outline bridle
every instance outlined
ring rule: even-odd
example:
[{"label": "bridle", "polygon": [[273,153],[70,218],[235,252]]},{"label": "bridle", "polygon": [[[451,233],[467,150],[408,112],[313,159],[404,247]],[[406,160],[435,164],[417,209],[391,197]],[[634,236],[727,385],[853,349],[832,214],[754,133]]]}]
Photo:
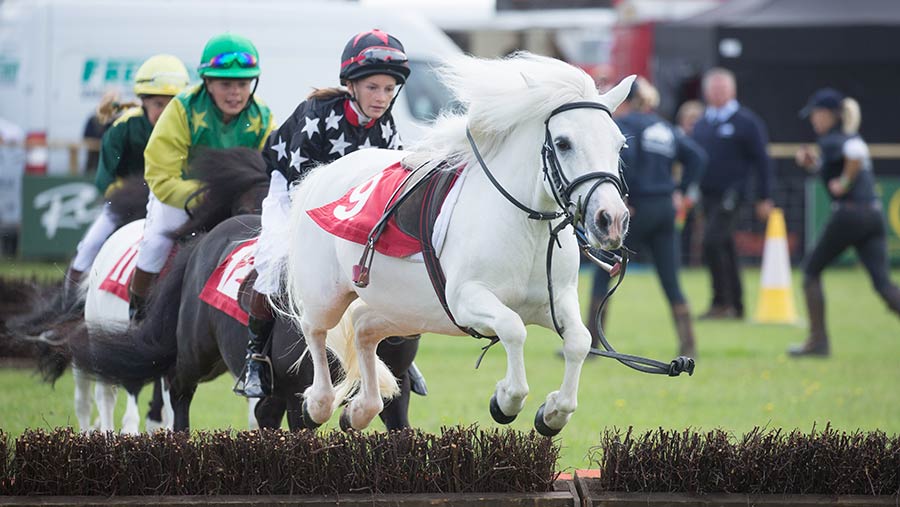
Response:
[{"label": "bridle", "polygon": [[[624,200],[628,195],[628,188],[620,165],[617,175],[599,171],[591,172],[569,180],[562,170],[549,127],[550,120],[557,114],[574,109],[599,109],[612,117],[610,109],[603,104],[587,101],[565,103],[554,109],[544,122],[545,138],[542,148],[542,170],[545,181],[549,181],[553,198],[559,207],[558,211],[541,211],[532,209],[515,198],[498,182],[487,166],[468,127],[466,129],[466,135],[475,156],[488,179],[506,200],[527,214],[529,219],[548,222],[549,238],[547,249],[546,267],[551,318],[557,333],[562,339],[564,329],[558,322],[555,309],[552,279],[552,255],[554,242],[561,248],[558,236],[561,231],[572,224],[579,247],[591,261],[614,276],[618,274],[618,281],[604,298],[598,313],[623,280],[628,262],[628,250],[624,249],[621,257],[611,252],[594,250],[588,241],[584,227],[586,207],[595,190],[604,183],[612,184]],[[589,353],[615,359],[630,367],[643,372],[676,376],[683,372],[693,375],[694,359],[681,356],[668,363],[664,363],[650,359],[616,352],[606,339],[598,318],[598,333],[602,344],[606,350],[592,348]],[[572,193],[576,187],[588,182],[594,182],[583,199],[573,200]],[[498,342],[499,338],[476,335],[472,336],[491,339],[491,343],[483,348],[482,357],[488,348]],[[552,220],[563,219],[554,226]]]}]

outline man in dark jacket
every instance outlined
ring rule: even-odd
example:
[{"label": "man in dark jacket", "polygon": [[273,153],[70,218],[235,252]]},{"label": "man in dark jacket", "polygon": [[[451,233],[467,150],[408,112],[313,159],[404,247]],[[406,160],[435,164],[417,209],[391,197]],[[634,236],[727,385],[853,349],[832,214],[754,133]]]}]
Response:
[{"label": "man in dark jacket", "polygon": [[747,199],[750,176],[754,175],[756,182],[756,215],[759,220],[766,220],[773,206],[770,196],[773,178],[771,162],[766,151],[768,139],[765,127],[760,119],[750,110],[740,105],[736,99],[736,85],[734,76],[730,71],[715,67],[703,76],[703,91],[707,106],[705,113],[694,126],[693,137],[707,152],[709,159],[708,169],[701,181],[702,202],[706,220],[703,244],[704,256],[711,272],[713,296],[711,307],[701,318],[743,318],[744,310],[742,288],[737,254],[733,236],[741,204]]}]

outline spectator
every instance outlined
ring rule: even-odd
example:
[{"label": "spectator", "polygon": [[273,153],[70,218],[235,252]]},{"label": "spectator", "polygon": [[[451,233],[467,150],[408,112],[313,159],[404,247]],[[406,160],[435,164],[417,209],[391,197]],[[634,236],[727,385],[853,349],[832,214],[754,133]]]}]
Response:
[{"label": "spectator", "polygon": [[[695,266],[701,264],[702,236],[698,231],[702,231],[703,221],[695,206],[699,199],[699,188],[693,186],[690,193],[685,194],[681,209],[676,212],[676,227],[680,229],[680,236],[681,258],[685,264]],[[690,100],[683,103],[679,108],[676,114],[677,127],[687,136],[692,136],[694,126],[699,118],[703,116],[705,107],[702,102],[695,100]],[[683,169],[680,164],[676,164],[674,172],[678,182],[683,176]]]},{"label": "spectator", "polygon": [[699,119],[704,115],[704,108],[703,103],[697,100],[690,100],[683,103],[679,108],[676,114],[676,122],[678,127],[686,135],[691,136],[693,132],[694,126]]},{"label": "spectator", "polygon": [[[101,98],[96,110],[86,121],[83,132],[83,140],[87,153],[85,168],[85,173],[90,174],[96,172],[99,164],[101,143],[105,131],[117,117],[117,113],[125,108],[119,107],[119,96],[117,90],[108,90]],[[132,106],[137,104],[128,104]]]},{"label": "spectator", "polygon": [[810,324],[809,335],[805,343],[788,349],[791,356],[829,356],[830,350],[825,323],[824,296],[821,283],[821,273],[829,264],[852,245],[866,269],[875,289],[893,312],[900,315],[900,288],[891,282],[889,275],[885,221],[877,195],[868,147],[858,133],[861,116],[857,102],[834,89],[826,88],[816,92],[801,112],[801,117],[808,117],[817,137],[818,153],[810,147],[803,147],[796,154],[796,163],[809,171],[819,173],[833,202],[833,212],[818,241],[805,260],[803,285]]},{"label": "spectator", "polygon": [[[616,122],[627,139],[627,146],[621,153],[625,176],[629,189],[630,231],[625,240],[626,248],[642,253],[647,252],[651,254],[660,281],[670,306],[679,342],[679,354],[687,356],[695,356],[695,342],[689,306],[681,290],[678,278],[679,257],[678,238],[675,229],[676,210],[681,208],[683,196],[689,187],[697,184],[706,164],[706,154],[695,142],[653,112],[658,104],[659,96],[655,88],[643,78],[637,78],[627,99],[616,111]],[[609,283],[609,273],[598,268],[595,273],[590,310],[590,327],[595,345],[598,339],[596,315]],[[685,171],[680,183],[676,184],[672,172],[675,161],[681,163]]]},{"label": "spectator", "polygon": [[703,115],[694,126],[693,137],[706,151],[709,157],[709,165],[700,185],[706,223],[703,242],[704,255],[711,274],[713,296],[711,306],[701,317],[718,319],[729,318],[742,319],[744,315],[743,295],[737,254],[733,235],[742,203],[747,199],[751,173],[755,175],[757,199],[755,210],[758,220],[766,220],[773,206],[770,196],[773,177],[771,163],[766,150],[768,140],[766,130],[761,120],[750,110],[740,105],[736,99],[736,82],[733,74],[726,69],[713,68],[704,75],[702,86],[707,107]]}]

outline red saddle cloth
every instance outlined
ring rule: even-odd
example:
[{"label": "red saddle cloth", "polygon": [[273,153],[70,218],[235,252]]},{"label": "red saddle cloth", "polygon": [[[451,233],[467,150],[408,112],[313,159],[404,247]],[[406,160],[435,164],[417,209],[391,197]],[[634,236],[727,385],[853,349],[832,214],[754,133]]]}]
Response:
[{"label": "red saddle cloth", "polygon": [[250,273],[254,266],[257,238],[253,238],[238,244],[211,274],[199,296],[201,300],[239,321],[244,325],[248,324],[249,317],[247,313],[240,305],[238,301],[241,286],[244,280]]},{"label": "red saddle cloth", "polygon": [[[399,162],[386,168],[359,185],[352,188],[338,200],[318,208],[307,210],[307,214],[324,230],[343,239],[365,245],[369,234],[392,202],[391,198],[395,192],[403,183],[409,172]],[[422,251],[419,240],[401,231],[392,215],[375,245],[375,250],[385,255],[396,257],[406,257]]]},{"label": "red saddle cloth", "polygon": [[137,256],[140,242],[143,236],[136,238],[133,244],[128,247],[117,262],[115,263],[99,286],[99,289],[112,294],[127,302],[130,298],[128,290],[137,260]]}]

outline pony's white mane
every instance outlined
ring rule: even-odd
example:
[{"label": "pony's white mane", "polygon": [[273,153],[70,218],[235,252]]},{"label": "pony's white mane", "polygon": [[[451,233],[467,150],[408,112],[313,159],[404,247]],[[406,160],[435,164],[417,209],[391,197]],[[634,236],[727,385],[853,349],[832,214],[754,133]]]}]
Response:
[{"label": "pony's white mane", "polygon": [[562,61],[525,52],[519,52],[503,59],[482,59],[466,56],[459,56],[444,62],[437,73],[466,110],[462,113],[442,115],[412,148],[416,153],[407,158],[407,165],[417,166],[428,161],[461,161],[470,150],[464,129],[468,126],[483,155],[489,156],[515,127],[527,122],[543,122],[555,108],[572,101],[599,101],[600,95],[592,79],[583,71]]}]

